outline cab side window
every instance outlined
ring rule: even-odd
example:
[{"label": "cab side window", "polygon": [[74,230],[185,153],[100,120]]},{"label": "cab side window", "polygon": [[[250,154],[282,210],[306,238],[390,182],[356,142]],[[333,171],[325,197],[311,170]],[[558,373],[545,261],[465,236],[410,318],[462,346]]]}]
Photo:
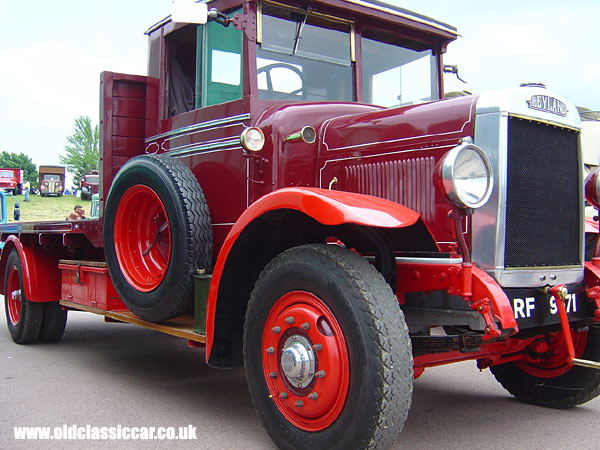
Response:
[{"label": "cab side window", "polygon": [[196,87],[198,75],[197,54],[197,36],[199,27],[195,26],[188,26],[169,35],[166,40],[167,58],[166,56],[167,71],[166,75],[167,81],[165,88],[168,92],[168,96],[167,117],[171,117],[194,109],[197,102]]},{"label": "cab side window", "polygon": [[201,101],[196,103],[196,107],[203,107],[235,100],[242,97],[242,32],[231,25],[227,27],[215,22],[210,22],[204,26],[203,35],[204,45],[200,46],[203,50],[202,73],[203,79]]},{"label": "cab side window", "polygon": [[166,55],[165,90],[167,94],[166,117],[170,117],[199,108],[235,100],[242,97],[242,33],[231,25],[227,27],[215,22],[210,22],[205,25],[189,25],[168,35],[165,40],[167,53]]}]

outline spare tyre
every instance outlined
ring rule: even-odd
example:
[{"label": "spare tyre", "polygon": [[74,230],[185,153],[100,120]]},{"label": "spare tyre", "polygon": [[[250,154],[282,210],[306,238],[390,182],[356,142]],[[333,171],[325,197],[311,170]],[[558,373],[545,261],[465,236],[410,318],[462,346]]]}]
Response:
[{"label": "spare tyre", "polygon": [[201,187],[191,170],[181,162],[165,155],[143,155],[132,158],[124,164],[115,177],[109,192],[104,213],[104,241],[107,266],[115,288],[125,305],[140,318],[154,322],[166,320],[191,310],[193,303],[193,276],[198,268],[209,271],[212,263],[212,230],[208,206]]}]

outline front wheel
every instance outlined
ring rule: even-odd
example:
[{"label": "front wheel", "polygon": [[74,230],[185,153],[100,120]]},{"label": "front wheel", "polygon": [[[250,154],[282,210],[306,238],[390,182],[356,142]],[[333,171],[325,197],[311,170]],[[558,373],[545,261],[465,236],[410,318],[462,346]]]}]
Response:
[{"label": "front wheel", "polygon": [[382,276],[363,258],[348,250],[332,245],[306,245],[291,249],[279,255],[263,271],[252,294],[247,311],[244,336],[244,359],[249,389],[256,409],[265,427],[277,445],[286,449],[357,448],[387,448],[395,441],[405,422],[412,399],[413,365],[410,340],[402,312],[394,295]]},{"label": "front wheel", "polygon": [[[536,343],[537,352],[531,352],[537,362],[514,362],[490,367],[491,371],[504,388],[522,402],[553,408],[569,408],[587,402],[600,395],[600,371],[593,369],[575,366],[566,365],[567,353],[562,332],[557,332],[542,336]],[[572,332],[572,336],[576,357],[594,361],[600,361],[600,327],[590,327],[589,331]]]}]

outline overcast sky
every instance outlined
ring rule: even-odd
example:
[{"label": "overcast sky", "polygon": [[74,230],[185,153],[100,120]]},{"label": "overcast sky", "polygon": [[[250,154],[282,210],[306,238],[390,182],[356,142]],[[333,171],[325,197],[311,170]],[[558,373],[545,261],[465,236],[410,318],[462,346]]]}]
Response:
[{"label": "overcast sky", "polygon": [[[68,136],[73,132],[74,120],[81,115],[89,115],[94,123],[98,123],[99,73],[104,70],[144,75],[146,71],[147,37],[143,34],[146,29],[169,14],[171,0],[0,0],[0,150],[28,154],[36,164],[58,164]],[[565,96],[577,105],[600,111],[600,39],[598,29],[600,18],[600,0],[505,0],[501,2],[465,0],[395,0],[396,4],[440,20],[457,27],[461,37],[449,46],[444,62],[459,65],[461,77],[469,82],[465,86],[450,75],[445,76],[446,90],[466,90],[477,93],[487,90],[517,86],[522,82],[543,82],[551,90]]]}]

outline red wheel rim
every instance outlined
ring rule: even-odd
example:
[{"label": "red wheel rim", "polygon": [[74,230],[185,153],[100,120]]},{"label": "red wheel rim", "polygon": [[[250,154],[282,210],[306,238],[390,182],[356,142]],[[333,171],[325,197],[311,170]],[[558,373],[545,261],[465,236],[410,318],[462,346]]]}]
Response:
[{"label": "red wheel rim", "polygon": [[123,274],[131,286],[140,291],[148,292],[158,287],[162,281],[168,268],[171,250],[171,238],[169,222],[164,205],[156,193],[146,185],[135,185],[126,191],[120,201],[115,215],[114,240],[116,255]]},{"label": "red wheel rim", "polygon": [[21,311],[21,289],[19,272],[16,266],[12,266],[9,271],[7,278],[7,288],[5,293],[8,312],[8,317],[12,325],[17,325],[20,319]]},{"label": "red wheel rim", "polygon": [[[531,356],[538,360],[519,361],[515,363],[522,371],[530,375],[541,378],[553,378],[562,375],[572,369],[573,365],[567,364],[568,354],[562,331],[545,335],[544,352],[533,353]],[[580,357],[585,348],[587,337],[587,331],[577,332],[571,331],[572,338],[575,352],[575,357]]]},{"label": "red wheel rim", "polygon": [[[316,296],[307,292],[295,291],[286,294],[279,299],[272,308],[266,321],[262,340],[263,368],[266,382],[270,393],[278,409],[289,422],[299,429],[316,432],[325,429],[335,421],[343,409],[349,387],[349,360],[344,335],[335,317],[327,306]],[[312,368],[307,370],[304,384],[299,384],[298,379],[291,377],[282,364],[282,356],[285,350],[289,354],[290,348],[287,343],[295,340],[309,346],[296,344],[314,359],[314,373],[311,377]]]}]

